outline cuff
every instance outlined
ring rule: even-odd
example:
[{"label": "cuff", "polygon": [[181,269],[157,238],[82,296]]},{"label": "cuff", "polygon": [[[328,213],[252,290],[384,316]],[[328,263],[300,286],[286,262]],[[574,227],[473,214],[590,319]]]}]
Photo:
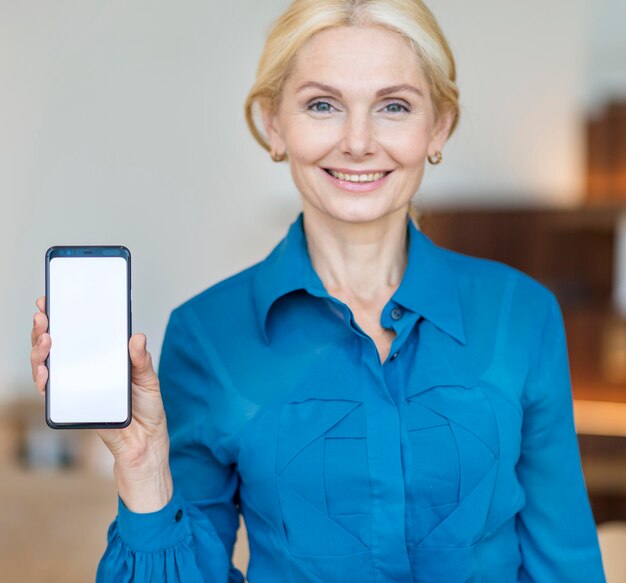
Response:
[{"label": "cuff", "polygon": [[182,494],[174,487],[172,498],[163,508],[155,512],[143,513],[137,513],[128,509],[118,493],[118,524],[120,537],[133,549],[137,551],[150,552],[158,551],[177,544],[184,538],[192,533],[190,521]]}]

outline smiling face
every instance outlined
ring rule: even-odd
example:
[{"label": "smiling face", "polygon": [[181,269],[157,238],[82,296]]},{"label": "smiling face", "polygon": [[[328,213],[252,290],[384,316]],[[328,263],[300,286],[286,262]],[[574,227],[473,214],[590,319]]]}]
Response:
[{"label": "smiling face", "polygon": [[340,221],[353,222],[375,221],[395,212],[405,213],[422,180],[426,157],[443,148],[453,117],[448,111],[436,122],[427,81],[417,57],[406,40],[398,34],[376,27],[341,27],[324,30],[314,35],[298,52],[292,71],[284,84],[279,108],[275,115],[262,111],[270,146],[279,153],[287,152],[293,179],[302,197],[305,212],[318,212]]}]

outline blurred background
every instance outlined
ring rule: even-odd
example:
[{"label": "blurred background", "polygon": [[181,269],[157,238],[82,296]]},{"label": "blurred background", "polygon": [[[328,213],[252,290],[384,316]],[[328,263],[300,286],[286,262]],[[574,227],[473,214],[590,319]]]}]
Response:
[{"label": "blurred background", "polygon": [[[44,294],[44,254],[48,246],[70,244],[122,244],[133,252],[133,332],[144,332],[156,364],[170,310],[210,285],[264,258],[283,236],[301,207],[287,164],[274,164],[248,133],[243,114],[243,101],[251,85],[269,24],[289,3],[283,0],[212,2],[25,0],[0,0],[0,241],[4,250],[0,255],[0,559],[3,582],[92,581],[117,507],[111,455],[90,431],[53,431],[44,422],[44,400],[35,392],[29,361],[31,329],[36,297]],[[534,276],[557,294],[566,322],[576,420],[586,481],[599,531],[609,583],[625,581],[626,505],[626,95],[626,3],[622,0],[473,0],[429,0],[457,59],[462,108],[460,127],[444,150],[444,163],[428,169],[415,201],[422,212],[420,227],[439,244],[466,253],[501,260]],[[243,529],[234,561],[244,570],[247,556]]]}]

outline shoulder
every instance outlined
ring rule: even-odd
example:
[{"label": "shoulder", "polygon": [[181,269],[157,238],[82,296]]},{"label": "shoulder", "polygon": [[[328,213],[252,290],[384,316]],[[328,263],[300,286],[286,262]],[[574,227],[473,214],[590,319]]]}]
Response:
[{"label": "shoulder", "polygon": [[[548,286],[524,271],[500,261],[472,256],[445,249],[441,251],[453,267],[457,280],[467,338],[479,343],[488,353],[488,360],[507,370],[506,381],[499,377],[503,387],[507,386],[524,406],[537,399],[536,391],[530,389],[525,381],[530,371],[538,371],[538,364],[556,363],[555,355],[562,357],[566,344],[565,331],[561,309],[555,294]],[[538,379],[544,373],[534,372]],[[519,379],[519,383],[515,383],[512,379]],[[542,385],[544,392],[548,388]]]},{"label": "shoulder", "polygon": [[515,315],[531,317],[534,321],[538,318],[543,321],[558,302],[554,293],[548,286],[524,271],[501,261],[474,256],[440,247],[440,251],[452,268],[456,276],[461,296],[470,296],[473,301],[485,303],[493,302],[497,305],[505,301],[513,310]]},{"label": "shoulder", "polygon": [[176,306],[173,311],[179,315],[204,314],[209,313],[213,315],[228,313],[232,314],[231,308],[241,309],[252,298],[252,284],[256,273],[262,262],[258,262],[217,282]]},{"label": "shoulder", "polygon": [[195,341],[216,346],[229,346],[231,341],[246,344],[253,338],[258,337],[258,329],[256,317],[256,305],[254,299],[254,278],[262,262],[260,261],[213,284],[173,308],[169,316],[168,327],[173,335],[182,334],[186,336],[191,335]]}]

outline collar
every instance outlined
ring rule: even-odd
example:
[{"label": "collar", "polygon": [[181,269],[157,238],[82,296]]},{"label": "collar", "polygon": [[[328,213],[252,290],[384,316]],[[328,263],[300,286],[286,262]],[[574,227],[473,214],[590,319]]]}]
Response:
[{"label": "collar", "polygon": [[[392,297],[394,301],[422,316],[462,343],[466,342],[459,289],[455,272],[445,256],[445,250],[437,245],[415,226],[407,214],[407,234],[409,238],[408,264],[400,285]],[[303,221],[303,212],[301,211],[290,226],[286,235],[259,265],[252,284],[255,309],[259,325],[265,342],[270,343],[267,331],[267,318],[272,305],[281,297],[291,292],[302,289],[313,295],[330,298],[321,280],[313,268],[308,251]]]}]

